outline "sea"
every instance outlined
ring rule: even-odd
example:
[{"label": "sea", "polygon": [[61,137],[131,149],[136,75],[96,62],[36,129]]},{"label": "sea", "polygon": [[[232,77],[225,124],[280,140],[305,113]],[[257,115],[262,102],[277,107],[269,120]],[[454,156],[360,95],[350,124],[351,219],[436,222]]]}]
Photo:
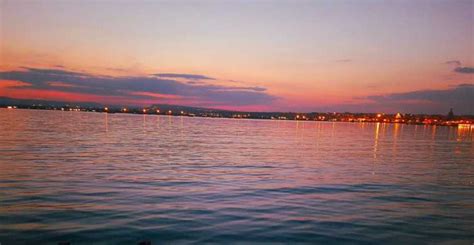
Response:
[{"label": "sea", "polygon": [[474,244],[474,128],[396,124],[207,118],[136,114],[7,109],[0,109],[0,244],[191,244],[253,244],[257,243],[304,244]]}]

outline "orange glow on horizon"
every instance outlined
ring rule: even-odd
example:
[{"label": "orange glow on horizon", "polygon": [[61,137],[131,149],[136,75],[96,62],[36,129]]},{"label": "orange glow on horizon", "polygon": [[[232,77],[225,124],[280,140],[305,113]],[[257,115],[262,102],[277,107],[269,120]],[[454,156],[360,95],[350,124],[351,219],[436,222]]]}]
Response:
[{"label": "orange glow on horizon", "polygon": [[31,84],[25,82],[13,80],[0,80],[0,95],[2,90],[3,89],[17,87],[24,87],[31,86]]}]

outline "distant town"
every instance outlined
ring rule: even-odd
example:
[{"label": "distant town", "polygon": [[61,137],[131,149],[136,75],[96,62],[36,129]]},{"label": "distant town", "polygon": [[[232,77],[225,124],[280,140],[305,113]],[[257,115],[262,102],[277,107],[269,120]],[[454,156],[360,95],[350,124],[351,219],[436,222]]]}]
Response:
[{"label": "distant town", "polygon": [[298,112],[245,112],[215,109],[164,104],[145,107],[129,106],[108,106],[92,103],[71,103],[51,101],[31,100],[20,100],[8,98],[0,98],[0,108],[15,109],[26,109],[49,110],[94,112],[107,113],[125,113],[151,115],[163,115],[176,116],[199,117],[246,119],[290,120],[311,121],[348,122],[369,122],[392,123],[432,125],[466,127],[474,130],[474,115],[455,115],[452,109],[444,115],[411,114],[407,113],[399,113],[391,114],[380,112],[376,113],[324,112],[296,113]]}]

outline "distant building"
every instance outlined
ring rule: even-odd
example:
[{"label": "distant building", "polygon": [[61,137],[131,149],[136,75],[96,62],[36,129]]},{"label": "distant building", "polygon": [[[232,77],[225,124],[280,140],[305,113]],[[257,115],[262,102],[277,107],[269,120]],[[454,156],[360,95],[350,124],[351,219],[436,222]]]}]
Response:
[{"label": "distant building", "polygon": [[449,121],[454,120],[454,116],[453,109],[451,108],[447,116],[447,120]]}]

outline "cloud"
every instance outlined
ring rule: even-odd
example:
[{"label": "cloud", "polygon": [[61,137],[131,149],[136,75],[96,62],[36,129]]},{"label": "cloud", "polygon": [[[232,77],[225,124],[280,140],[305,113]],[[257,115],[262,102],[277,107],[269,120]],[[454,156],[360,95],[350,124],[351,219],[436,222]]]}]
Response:
[{"label": "cloud", "polygon": [[461,84],[455,87],[441,90],[422,90],[400,93],[394,93],[383,95],[376,95],[367,97],[368,100],[383,108],[390,108],[402,110],[406,112],[419,113],[443,113],[450,109],[448,108],[453,108],[460,113],[467,114],[474,114],[474,88],[474,84]]},{"label": "cloud", "polygon": [[68,71],[67,71],[63,69],[42,69],[27,67],[19,67],[33,73],[51,75],[56,75],[63,76],[61,75],[68,76],[88,76],[87,74],[83,73]]},{"label": "cloud", "polygon": [[352,62],[352,59],[339,59],[341,60],[337,60],[334,62],[343,63],[347,63]]},{"label": "cloud", "polygon": [[430,90],[419,90],[400,93],[392,93],[377,95],[373,95],[362,97],[360,96],[354,97],[352,102],[307,108],[305,110],[324,112],[352,112],[375,113],[379,112],[390,113],[395,113],[399,112],[406,113],[435,114],[447,114],[452,107],[457,115],[474,115],[474,84],[460,84],[446,89]]},{"label": "cloud", "polygon": [[376,102],[391,101],[399,101],[412,100],[432,102],[455,102],[460,101],[465,102],[470,101],[474,103],[474,85],[470,84],[461,84],[454,88],[447,89],[443,90],[421,90],[409,92],[399,93],[394,93],[385,95],[381,95],[369,96],[367,98]]},{"label": "cloud", "polygon": [[470,74],[474,73],[474,67],[469,67],[465,66],[465,67],[462,66],[462,62],[458,60],[449,60],[451,61],[446,61],[445,64],[454,65],[457,67],[452,71],[459,73],[466,74]]},{"label": "cloud", "polygon": [[[23,70],[9,71],[0,72],[0,84],[6,80],[15,81],[20,81],[30,86],[13,87],[17,90],[26,89],[33,89],[49,91],[55,91],[103,96],[119,96],[125,99],[146,100],[154,99],[156,103],[162,103],[156,98],[182,98],[180,102],[191,103],[204,106],[215,105],[230,105],[234,106],[251,105],[267,105],[278,98],[265,92],[267,88],[257,87],[236,87],[201,83],[193,84],[159,76],[116,76],[118,77],[94,75],[86,73],[55,69],[43,69],[26,67],[22,67]],[[182,78],[184,75],[188,77],[213,79],[202,75],[178,74],[166,77]]]},{"label": "cloud", "polygon": [[445,64],[452,65],[460,66],[463,64],[458,60],[449,60],[451,61],[446,61]]},{"label": "cloud", "polygon": [[[262,92],[267,90],[268,89],[261,87],[256,86],[252,87],[229,87],[233,89],[231,90],[250,90]],[[223,89],[227,89],[226,87],[222,87]]]},{"label": "cloud", "polygon": [[127,72],[128,70],[124,68],[118,68],[110,67],[106,67],[108,68],[104,68],[109,71],[120,72]]},{"label": "cloud", "polygon": [[470,74],[474,73],[474,67],[458,67],[454,69],[454,72],[466,74]]},{"label": "cloud", "polygon": [[157,74],[153,74],[154,76],[168,78],[179,78],[195,80],[215,80],[215,78],[210,77],[202,75],[194,74],[185,74],[167,73],[159,73]]}]

